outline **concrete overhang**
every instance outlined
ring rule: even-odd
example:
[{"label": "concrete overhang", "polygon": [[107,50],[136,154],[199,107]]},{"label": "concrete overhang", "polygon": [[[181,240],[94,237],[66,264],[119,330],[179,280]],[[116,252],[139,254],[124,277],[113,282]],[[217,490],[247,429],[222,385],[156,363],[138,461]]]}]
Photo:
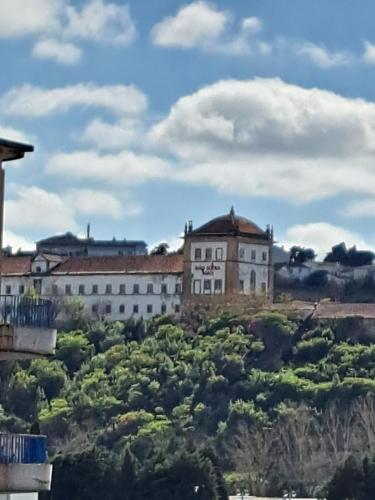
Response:
[{"label": "concrete overhang", "polygon": [[48,464],[0,464],[0,493],[23,493],[30,492],[48,491],[51,489],[52,471],[52,465]]},{"label": "concrete overhang", "polygon": [[55,353],[56,339],[57,333],[56,329],[50,328],[41,328],[22,326],[4,325],[0,325],[0,360],[25,359],[31,359],[46,356],[50,356]]},{"label": "concrete overhang", "polygon": [[8,140],[0,137],[0,162],[5,161],[10,161],[19,159],[24,157],[25,153],[34,151],[34,146],[27,144],[19,142]]}]

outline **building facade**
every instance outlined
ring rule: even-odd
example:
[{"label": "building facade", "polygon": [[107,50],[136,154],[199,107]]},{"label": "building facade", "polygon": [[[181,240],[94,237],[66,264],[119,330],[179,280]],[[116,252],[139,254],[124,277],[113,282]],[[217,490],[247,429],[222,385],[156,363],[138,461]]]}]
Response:
[{"label": "building facade", "polygon": [[272,230],[264,231],[247,219],[237,216],[232,209],[229,214],[219,217],[193,231],[192,224],[186,227],[183,252],[169,255],[128,255],[80,256],[40,252],[33,256],[12,256],[4,259],[1,292],[11,295],[21,295],[31,288],[41,297],[50,299],[55,305],[61,319],[69,312],[69,303],[78,298],[84,304],[86,316],[92,319],[109,318],[116,320],[125,320],[131,317],[148,319],[161,314],[177,314],[192,307],[212,305],[249,304],[255,299],[270,302],[273,291],[272,256]]},{"label": "building facade", "polygon": [[44,253],[57,255],[74,256],[90,256],[147,255],[147,245],[144,241],[128,240],[118,240],[114,238],[111,240],[96,240],[90,236],[90,231],[88,226],[87,238],[79,238],[70,232],[60,235],[50,237],[37,242],[37,253]]}]

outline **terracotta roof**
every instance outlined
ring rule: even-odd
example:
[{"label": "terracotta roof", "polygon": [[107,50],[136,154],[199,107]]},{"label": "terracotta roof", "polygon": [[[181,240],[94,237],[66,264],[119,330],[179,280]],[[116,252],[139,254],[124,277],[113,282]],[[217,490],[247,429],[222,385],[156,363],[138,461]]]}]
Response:
[{"label": "terracotta roof", "polygon": [[4,257],[1,261],[1,270],[2,274],[7,275],[21,275],[29,273],[31,269],[31,257],[27,256],[11,256],[9,257]]},{"label": "terracotta roof", "polygon": [[52,262],[60,262],[64,261],[69,257],[59,255],[44,253],[42,253],[38,255],[42,255],[47,261]]},{"label": "terracotta roof", "polygon": [[269,239],[267,233],[260,228],[254,223],[246,218],[235,215],[233,208],[230,213],[213,219],[205,224],[187,234],[189,235],[198,235],[202,234],[209,235],[232,235],[249,236],[261,239]]},{"label": "terracotta roof", "polygon": [[124,256],[90,257],[71,257],[66,261],[54,268],[52,274],[68,273],[71,274],[89,274],[112,273],[131,273],[135,274],[156,273],[160,274],[169,273],[183,273],[183,256],[179,254],[164,256]]},{"label": "terracotta roof", "polygon": [[375,303],[371,304],[372,303],[321,303],[317,305],[317,306],[312,316],[315,319],[330,319],[343,318],[353,316],[358,316],[366,319],[375,319]]}]

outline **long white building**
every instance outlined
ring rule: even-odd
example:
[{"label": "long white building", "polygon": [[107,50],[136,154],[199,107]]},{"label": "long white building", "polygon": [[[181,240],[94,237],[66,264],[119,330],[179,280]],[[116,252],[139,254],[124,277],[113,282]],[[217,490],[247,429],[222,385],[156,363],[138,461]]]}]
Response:
[{"label": "long white building", "polygon": [[109,256],[73,256],[39,253],[33,256],[10,256],[3,259],[1,287],[1,293],[8,295],[22,295],[32,287],[40,297],[52,299],[62,319],[72,300],[78,298],[84,303],[86,315],[92,319],[107,317],[118,320],[123,320],[131,317],[148,319],[159,314],[179,314],[182,308],[201,307],[208,309],[211,305],[249,303],[254,298],[270,301],[272,293],[272,230],[264,231],[247,219],[237,216],[232,209],[229,214],[216,218],[194,230],[191,223],[186,228],[183,252],[169,255],[154,255],[132,256],[119,255]]}]

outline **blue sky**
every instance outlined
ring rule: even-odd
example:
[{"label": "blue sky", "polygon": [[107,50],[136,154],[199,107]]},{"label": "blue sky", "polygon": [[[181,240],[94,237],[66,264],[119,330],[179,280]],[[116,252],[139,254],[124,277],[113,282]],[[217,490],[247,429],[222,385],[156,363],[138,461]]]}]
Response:
[{"label": "blue sky", "polygon": [[193,219],[195,225],[228,211],[232,204],[239,213],[262,225],[274,224],[276,239],[284,244],[312,245],[322,254],[333,244],[343,240],[352,245],[375,248],[375,237],[370,230],[375,210],[375,39],[373,28],[375,6],[371,1],[335,0],[253,0],[183,2],[175,0],[131,0],[127,2],[104,0],[11,0],[0,3],[0,56],[3,68],[0,84],[0,135],[32,142],[37,150],[24,161],[7,165],[6,241],[16,249],[48,235],[69,230],[82,234],[88,221],[96,238],[144,239],[151,245],[164,239],[175,245],[186,220]]}]

